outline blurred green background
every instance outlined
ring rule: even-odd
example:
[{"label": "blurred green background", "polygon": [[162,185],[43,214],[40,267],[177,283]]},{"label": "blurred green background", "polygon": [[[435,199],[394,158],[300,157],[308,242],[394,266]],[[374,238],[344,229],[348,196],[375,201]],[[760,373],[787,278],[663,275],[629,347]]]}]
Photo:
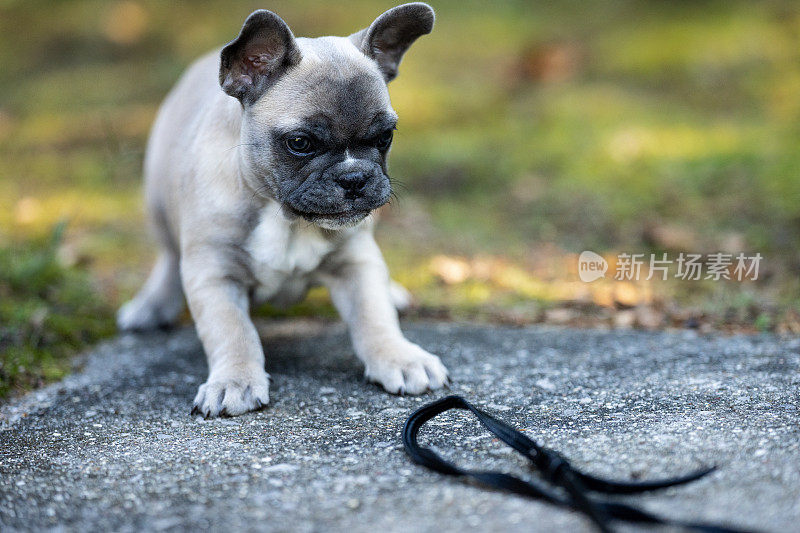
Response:
[{"label": "blurred green background", "polygon": [[[390,160],[391,173],[401,184],[398,201],[384,212],[378,237],[395,276],[410,288],[418,300],[417,316],[628,327],[689,327],[800,332],[799,304],[800,238],[800,5],[795,1],[480,1],[432,1],[438,15],[435,31],[413,45],[389,91],[401,120]],[[0,367],[0,395],[57,376],[68,368],[64,355],[113,332],[112,311],[139,287],[154,255],[143,224],[140,177],[144,143],[160,101],[192,59],[234,38],[247,14],[260,7],[278,12],[298,36],[345,35],[364,27],[393,2],[249,1],[72,1],[0,0]],[[618,252],[760,252],[764,257],[758,282],[579,283],[574,255],[589,248],[612,259]],[[330,312],[324,293],[317,293],[289,313]]]}]

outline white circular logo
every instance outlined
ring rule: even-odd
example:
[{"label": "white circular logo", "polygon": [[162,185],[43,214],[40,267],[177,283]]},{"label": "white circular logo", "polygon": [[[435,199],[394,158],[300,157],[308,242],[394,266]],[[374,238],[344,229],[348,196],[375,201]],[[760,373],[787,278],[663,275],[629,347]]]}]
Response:
[{"label": "white circular logo", "polygon": [[584,282],[591,282],[605,276],[608,266],[607,261],[597,253],[588,250],[581,253],[578,260],[578,271],[580,279]]}]

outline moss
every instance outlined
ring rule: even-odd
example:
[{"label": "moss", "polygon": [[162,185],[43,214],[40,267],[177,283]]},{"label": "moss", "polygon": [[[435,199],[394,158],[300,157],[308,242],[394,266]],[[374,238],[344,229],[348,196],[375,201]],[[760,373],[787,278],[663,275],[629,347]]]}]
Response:
[{"label": "moss", "polygon": [[71,355],[113,332],[112,310],[93,286],[87,273],[79,268],[65,266],[59,261],[57,252],[64,226],[60,224],[48,238],[32,239],[0,248],[0,398],[61,377],[69,368]]}]

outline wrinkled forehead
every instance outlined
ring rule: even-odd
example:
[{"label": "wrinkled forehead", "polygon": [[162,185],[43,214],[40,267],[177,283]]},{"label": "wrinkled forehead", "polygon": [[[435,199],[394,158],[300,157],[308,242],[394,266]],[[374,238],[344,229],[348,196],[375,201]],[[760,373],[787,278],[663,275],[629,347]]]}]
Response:
[{"label": "wrinkled forehead", "polygon": [[390,126],[396,121],[396,115],[391,106],[387,89],[382,76],[373,62],[368,59],[346,39],[331,37],[312,39],[297,38],[303,58],[299,64],[284,75],[253,107],[254,117],[269,127],[283,130],[304,129],[311,126],[328,130],[333,137],[344,139],[362,136],[377,125]]}]

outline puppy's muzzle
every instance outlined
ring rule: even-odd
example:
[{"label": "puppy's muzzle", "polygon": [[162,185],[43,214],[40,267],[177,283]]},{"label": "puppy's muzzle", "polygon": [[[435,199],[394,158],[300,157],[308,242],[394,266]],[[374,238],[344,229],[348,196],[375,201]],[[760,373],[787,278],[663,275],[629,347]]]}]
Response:
[{"label": "puppy's muzzle", "polygon": [[283,203],[291,212],[312,222],[322,218],[332,218],[346,220],[363,219],[370,212],[385,204],[391,196],[391,183],[378,165],[357,161],[346,161],[330,167],[320,174],[313,175],[288,195]]},{"label": "puppy's muzzle", "polygon": [[337,175],[333,178],[334,182],[344,190],[345,198],[353,199],[363,195],[365,187],[373,176],[371,173],[367,173],[360,171],[352,171]]}]

